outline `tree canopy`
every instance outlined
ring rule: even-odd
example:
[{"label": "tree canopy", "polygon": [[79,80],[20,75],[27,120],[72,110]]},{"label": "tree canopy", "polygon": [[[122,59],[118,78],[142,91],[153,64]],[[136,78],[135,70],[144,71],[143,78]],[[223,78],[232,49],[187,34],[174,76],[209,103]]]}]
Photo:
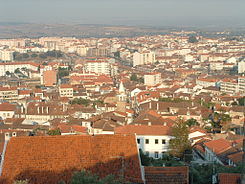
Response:
[{"label": "tree canopy", "polygon": [[182,159],[184,159],[184,155],[186,151],[191,149],[191,144],[188,138],[189,132],[189,130],[187,124],[184,120],[179,118],[180,119],[177,119],[173,127],[172,128],[172,136],[174,136],[174,138],[170,140],[169,146],[170,152],[169,150],[170,155],[172,155]]},{"label": "tree canopy", "polygon": [[194,36],[190,36],[188,40],[189,43],[194,43],[198,42],[197,38]]}]

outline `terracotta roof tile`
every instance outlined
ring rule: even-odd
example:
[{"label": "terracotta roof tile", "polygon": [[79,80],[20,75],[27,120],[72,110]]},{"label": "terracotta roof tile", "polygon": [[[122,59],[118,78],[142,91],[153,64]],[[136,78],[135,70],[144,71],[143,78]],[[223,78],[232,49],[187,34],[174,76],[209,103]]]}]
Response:
[{"label": "terracotta roof tile", "polygon": [[22,137],[11,138],[8,144],[4,160],[2,176],[9,181],[5,183],[12,183],[13,180],[18,179],[24,179],[28,178],[30,180],[30,184],[37,184],[58,183],[60,180],[69,181],[74,171],[78,171],[85,168],[102,177],[103,177],[109,174],[119,175],[121,174],[123,160],[124,162],[124,177],[131,182],[135,182],[142,183],[139,159],[135,136],[129,135],[108,135],[90,136],[75,135],[71,136]]},{"label": "terracotta roof tile", "polygon": [[188,167],[184,166],[180,167],[145,167],[145,175],[146,183],[149,184],[187,184],[189,183],[188,172]]},{"label": "terracotta roof tile", "polygon": [[219,184],[241,184],[241,174],[237,173],[219,173],[218,176],[219,180]]},{"label": "terracotta roof tile", "polygon": [[141,125],[128,125],[124,126],[115,128],[115,133],[120,134],[128,134],[145,135],[171,135],[171,128],[167,126],[153,125],[155,126]]}]

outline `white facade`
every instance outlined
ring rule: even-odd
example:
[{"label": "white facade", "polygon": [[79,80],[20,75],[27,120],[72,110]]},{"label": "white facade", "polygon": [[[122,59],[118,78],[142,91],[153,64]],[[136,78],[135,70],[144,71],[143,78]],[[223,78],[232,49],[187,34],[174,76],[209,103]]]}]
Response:
[{"label": "white facade", "polygon": [[0,111],[0,116],[3,120],[8,118],[12,118],[14,116],[15,112],[13,111]]},{"label": "white facade", "polygon": [[142,52],[135,52],[133,55],[133,66],[148,64],[152,64],[155,63],[155,53],[148,51],[144,51]]},{"label": "white facade", "polygon": [[0,50],[0,60],[7,61],[13,61],[14,59],[13,55],[13,51],[6,50],[2,50],[1,52]]},{"label": "white facade", "polygon": [[232,82],[221,82],[221,84],[220,88],[222,93],[224,93],[233,94],[238,93],[239,89],[238,83],[236,82],[230,81]]},{"label": "white facade", "polygon": [[152,73],[144,75],[144,84],[148,86],[154,86],[161,83],[161,73]]},{"label": "white facade", "polygon": [[86,71],[91,72],[92,72],[100,74],[110,75],[110,63],[107,61],[87,61],[85,65],[85,67]]},{"label": "white facade", "polygon": [[238,79],[238,83],[239,93],[245,94],[245,77],[243,76],[244,77],[239,77]]},{"label": "white facade", "polygon": [[173,137],[168,135],[156,136],[158,135],[137,135],[137,144],[139,149],[140,149],[146,154],[153,158],[161,158],[163,154],[169,151],[169,149],[168,148],[170,139],[174,138]]},{"label": "white facade", "polygon": [[224,65],[223,62],[214,62],[209,64],[209,69],[212,70],[223,70]]},{"label": "white facade", "polygon": [[241,73],[245,73],[245,61],[242,61],[238,63],[238,73],[240,74]]},{"label": "white facade", "polygon": [[38,70],[38,66],[36,64],[32,63],[3,63],[1,64],[0,65],[0,76],[4,76],[5,75],[7,71],[11,73],[14,73],[16,69],[17,69],[20,68],[18,69],[25,68],[31,70],[36,71]]},{"label": "white facade", "polygon": [[59,88],[59,91],[60,97],[65,97],[72,98],[73,96],[73,89],[71,86],[70,88],[68,87],[66,88]]}]

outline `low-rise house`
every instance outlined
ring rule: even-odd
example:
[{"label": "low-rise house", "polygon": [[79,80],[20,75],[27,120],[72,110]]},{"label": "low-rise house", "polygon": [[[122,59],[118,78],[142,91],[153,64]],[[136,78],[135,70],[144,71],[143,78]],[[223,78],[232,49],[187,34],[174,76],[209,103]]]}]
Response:
[{"label": "low-rise house", "polygon": [[135,134],[137,137],[138,148],[143,151],[143,152],[149,156],[154,158],[158,158],[162,157],[165,153],[169,151],[168,147],[169,145],[169,141],[174,138],[171,134],[171,128],[167,126],[161,126],[157,125],[153,126],[143,125],[125,125],[127,126],[123,126],[115,128],[115,133],[118,134]]},{"label": "low-rise house", "polygon": [[14,116],[17,109],[17,106],[13,104],[11,104],[7,102],[0,104],[0,118],[4,120],[4,119],[9,118],[15,117]]}]

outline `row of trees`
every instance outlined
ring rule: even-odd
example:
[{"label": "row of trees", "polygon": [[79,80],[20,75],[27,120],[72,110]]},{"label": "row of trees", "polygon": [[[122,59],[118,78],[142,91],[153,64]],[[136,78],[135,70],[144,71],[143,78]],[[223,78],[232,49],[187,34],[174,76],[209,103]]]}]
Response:
[{"label": "row of trees", "polygon": [[19,60],[19,61],[28,59],[32,58],[35,59],[33,58],[38,58],[45,59],[49,57],[58,58],[59,58],[63,57],[63,53],[60,51],[46,51],[48,52],[40,53],[32,53],[34,52],[28,53],[24,53],[14,52],[14,60]]}]

